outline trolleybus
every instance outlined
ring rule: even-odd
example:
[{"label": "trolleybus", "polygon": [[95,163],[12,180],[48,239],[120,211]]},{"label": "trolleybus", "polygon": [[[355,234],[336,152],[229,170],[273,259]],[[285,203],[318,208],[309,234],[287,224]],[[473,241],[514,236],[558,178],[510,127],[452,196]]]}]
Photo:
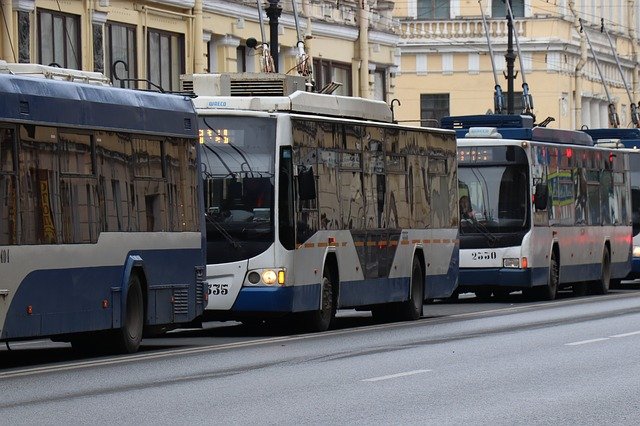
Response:
[{"label": "trolleybus", "polygon": [[627,150],[629,157],[630,180],[631,186],[631,199],[633,243],[632,260],[632,269],[627,279],[636,279],[640,278],[640,129],[636,128],[599,128],[597,129],[584,129],[583,131],[591,136],[599,146],[622,147]]},{"label": "trolleybus", "polygon": [[136,351],[144,333],[158,332],[191,322],[202,313],[205,304],[203,233],[196,114],[188,97],[115,88],[104,85],[105,79],[91,73],[25,64],[4,64],[0,69],[0,340],[5,342],[41,337],[70,342],[79,348],[126,352]]},{"label": "trolleybus", "polygon": [[[225,76],[232,88],[222,88],[220,75],[193,75],[189,81],[198,96],[193,99],[198,113],[207,226],[207,279],[210,294],[205,317],[254,321],[295,313],[307,330],[327,330],[338,308],[370,309],[376,317],[412,320],[420,317],[425,299],[448,297],[456,289],[458,264],[458,224],[455,132],[439,129],[416,128],[394,124],[389,106],[383,102],[300,91],[274,96],[257,76],[255,81]],[[230,96],[216,96],[215,87],[226,89]]]},{"label": "trolleybus", "polygon": [[461,218],[460,227],[460,291],[472,291],[482,297],[507,294],[514,290],[523,290],[526,294],[545,299],[554,299],[559,288],[570,287],[581,295],[587,288],[597,293],[607,293],[611,280],[623,279],[631,269],[631,242],[630,183],[628,154],[619,150],[595,147],[591,137],[584,133],[533,126],[533,120],[527,116],[486,115],[444,118],[443,126],[457,131]]}]

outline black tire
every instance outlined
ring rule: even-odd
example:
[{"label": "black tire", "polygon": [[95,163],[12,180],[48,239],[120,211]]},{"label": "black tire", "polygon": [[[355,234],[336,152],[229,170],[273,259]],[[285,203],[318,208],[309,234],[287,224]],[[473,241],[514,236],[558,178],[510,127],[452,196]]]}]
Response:
[{"label": "black tire", "polygon": [[122,327],[115,331],[112,343],[115,350],[119,353],[133,353],[137,351],[141,343],[144,327],[144,301],[139,277],[133,273],[129,281],[126,301],[125,312]]},{"label": "black tire", "polygon": [[557,296],[558,289],[559,285],[559,265],[556,252],[553,250],[551,257],[549,268],[549,273],[548,278],[547,285],[535,288],[538,293],[538,298],[542,300],[554,300]]},{"label": "black tire", "polygon": [[424,293],[424,276],[421,265],[417,257],[414,257],[412,266],[411,285],[409,299],[398,306],[398,312],[397,319],[403,321],[411,321],[419,319],[422,315],[423,311]]},{"label": "black tire", "polygon": [[325,268],[323,275],[321,286],[321,305],[320,309],[306,314],[305,327],[308,331],[317,332],[327,331],[331,326],[335,319],[336,307],[334,301],[334,297],[332,275],[329,269]]},{"label": "black tire", "polygon": [[603,252],[602,261],[601,276],[600,280],[593,282],[592,287],[592,293],[600,295],[605,294],[609,292],[611,281],[611,261],[609,249],[605,246]]}]

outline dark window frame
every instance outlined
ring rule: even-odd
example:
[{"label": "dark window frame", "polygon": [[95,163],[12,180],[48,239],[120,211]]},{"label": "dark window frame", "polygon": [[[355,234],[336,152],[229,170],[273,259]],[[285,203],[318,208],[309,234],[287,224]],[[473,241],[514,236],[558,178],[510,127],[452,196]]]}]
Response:
[{"label": "dark window frame", "polygon": [[[77,64],[75,69],[82,69],[82,56],[81,33],[81,27],[80,16],[73,14],[60,12],[46,9],[37,9],[37,25],[38,47],[38,63],[45,65],[56,64],[64,68],[75,68],[69,64],[67,59],[69,55],[70,44],[71,42],[71,50]],[[51,56],[54,60],[50,63],[43,64],[43,42],[44,36],[42,32],[42,22],[44,14],[51,15],[52,23],[51,33],[46,36],[51,39],[52,47]],[[63,18],[64,43],[63,52],[64,57],[62,63],[57,62],[55,56],[56,44],[55,29],[52,21],[56,18]],[[67,30],[67,19],[75,20],[77,34],[75,38],[75,43],[76,49],[73,49],[72,41]]]},{"label": "dark window frame", "polygon": [[[185,67],[186,39],[184,34],[161,30],[153,28],[147,28],[147,49],[147,78],[150,82],[159,86],[166,91],[179,91],[179,79],[180,75],[185,73]],[[154,81],[153,77],[155,73],[151,69],[153,61],[152,61],[151,38],[156,34],[160,39],[164,38],[168,38],[169,42],[169,51],[168,64],[168,70],[160,64],[158,71],[159,81]],[[168,72],[169,77],[170,87],[164,87],[162,83],[166,72]],[[173,52],[172,41],[173,37],[177,38],[179,52]],[[173,70],[174,55],[178,56],[179,60],[179,70]],[[160,63],[162,60],[162,47],[159,41],[157,55]]]}]

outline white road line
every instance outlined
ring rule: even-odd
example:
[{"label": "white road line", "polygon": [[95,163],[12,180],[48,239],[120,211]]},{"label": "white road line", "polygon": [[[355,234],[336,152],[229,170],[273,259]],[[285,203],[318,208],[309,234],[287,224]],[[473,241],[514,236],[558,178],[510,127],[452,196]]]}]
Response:
[{"label": "white road line", "polygon": [[609,340],[608,336],[603,338],[599,338],[586,340],[568,343],[564,344],[567,346],[574,346],[586,344],[603,341]]},{"label": "white road line", "polygon": [[393,375],[381,376],[367,379],[363,379],[362,381],[367,382],[373,382],[385,380],[402,377],[413,375],[420,374],[432,371],[433,370],[417,370],[400,373],[394,374]]},{"label": "white road line", "polygon": [[640,331],[634,331],[636,332],[632,332],[620,334],[610,336],[608,337],[615,338],[619,338],[631,336],[640,334]]}]

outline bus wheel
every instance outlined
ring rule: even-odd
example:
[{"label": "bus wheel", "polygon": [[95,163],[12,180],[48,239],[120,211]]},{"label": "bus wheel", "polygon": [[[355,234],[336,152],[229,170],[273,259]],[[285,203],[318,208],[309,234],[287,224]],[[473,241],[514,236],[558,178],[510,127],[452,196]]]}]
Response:
[{"label": "bus wheel", "polygon": [[599,281],[595,281],[592,285],[592,292],[595,294],[605,294],[609,291],[611,278],[611,262],[609,250],[605,245],[603,252],[602,262],[601,277]]},{"label": "bus wheel", "polygon": [[144,323],[144,311],[142,290],[139,278],[136,274],[132,274],[128,286],[125,315],[121,329],[117,330],[114,335],[113,345],[116,350],[121,353],[135,353],[138,349],[142,338]]},{"label": "bus wheel", "polygon": [[553,250],[551,257],[549,268],[549,272],[548,281],[546,286],[539,287],[539,292],[540,299],[547,300],[553,300],[556,298],[559,284],[559,266],[556,252]]},{"label": "bus wheel", "polygon": [[335,317],[336,308],[334,304],[332,275],[326,267],[323,273],[321,292],[321,307],[319,310],[307,313],[306,324],[308,331],[318,332],[325,331],[329,329]]},{"label": "bus wheel", "polygon": [[409,300],[400,304],[398,308],[398,319],[407,321],[416,320],[422,316],[424,299],[424,276],[421,265],[417,257],[414,257],[413,260],[411,280],[411,292]]}]

